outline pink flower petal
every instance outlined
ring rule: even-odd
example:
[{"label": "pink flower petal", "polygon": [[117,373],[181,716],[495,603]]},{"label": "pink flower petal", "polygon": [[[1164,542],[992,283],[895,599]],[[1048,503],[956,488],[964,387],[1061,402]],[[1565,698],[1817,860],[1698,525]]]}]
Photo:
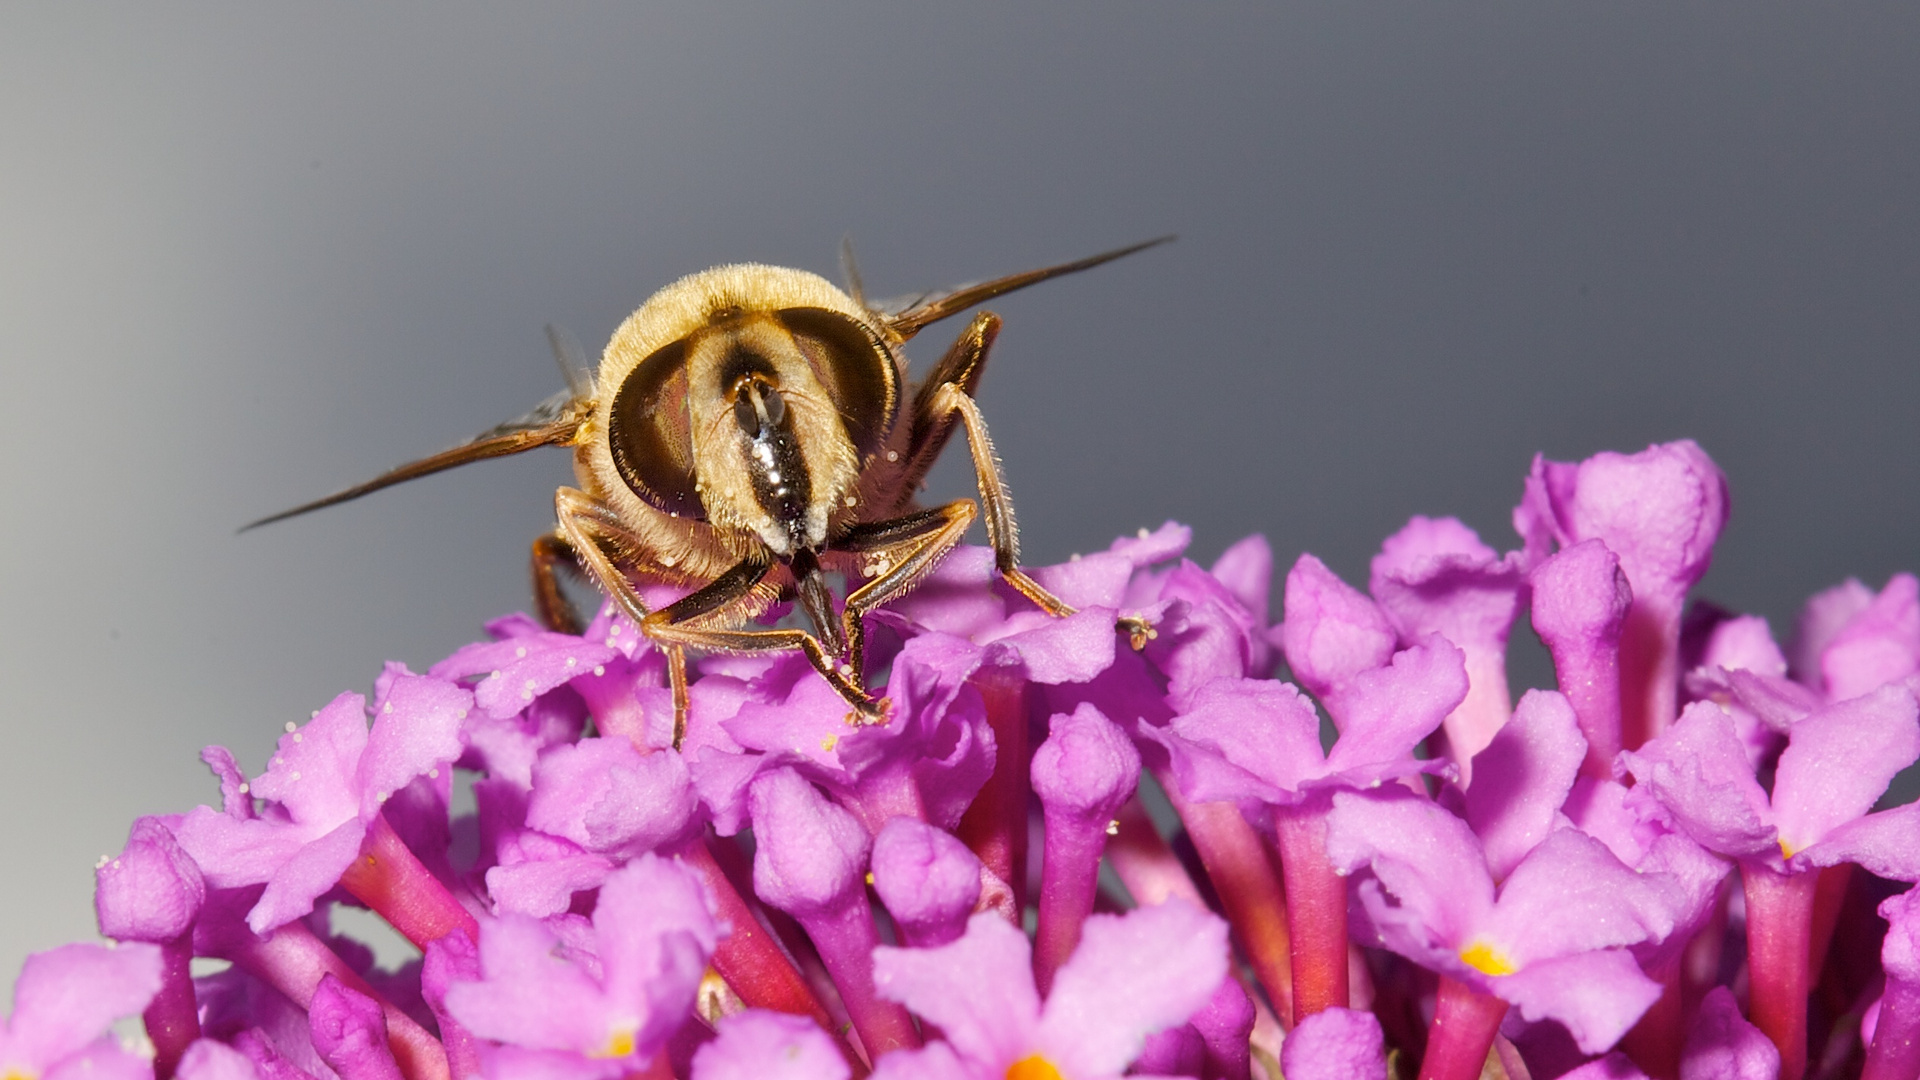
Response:
[{"label": "pink flower petal", "polygon": [[933,949],[903,949],[884,946],[874,949],[874,982],[881,997],[901,1003],[928,1022],[938,1025],[960,1058],[1000,1072],[1034,1048],[1041,1008],[1030,970],[1030,947],[1024,934],[995,913],[974,914],[963,937],[951,944]]},{"label": "pink flower petal", "polygon": [[717,1039],[702,1046],[692,1057],[692,1080],[847,1080],[851,1069],[831,1039],[809,1018],[755,1009],[720,1020]]},{"label": "pink flower petal", "polygon": [[1067,1076],[1117,1075],[1138,1055],[1147,1035],[1183,1023],[1212,997],[1228,969],[1227,927],[1223,919],[1177,897],[1154,907],[1135,909],[1122,916],[1094,915],[1084,923],[1079,947],[1058,972],[1040,1019],[1041,1049]]}]

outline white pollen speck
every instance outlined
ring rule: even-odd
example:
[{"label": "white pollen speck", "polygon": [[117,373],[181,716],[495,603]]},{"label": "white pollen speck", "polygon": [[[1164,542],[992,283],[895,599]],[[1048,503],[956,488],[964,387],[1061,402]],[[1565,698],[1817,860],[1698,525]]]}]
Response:
[{"label": "white pollen speck", "polygon": [[680,515],[676,512],[670,512],[670,517],[677,519]]},{"label": "white pollen speck", "polygon": [[887,451],[886,457],[889,462],[897,462],[899,459],[899,455],[897,451],[891,449]]},{"label": "white pollen speck", "polygon": [[276,755],[272,760],[271,765],[276,766],[283,764],[283,759]]},{"label": "white pollen speck", "polygon": [[1117,819],[1110,820],[1105,829],[1106,835],[1111,836],[1118,836],[1120,829],[1120,824]]},{"label": "white pollen speck", "polygon": [[769,472],[769,482],[778,483],[781,481],[781,475],[777,470]]},{"label": "white pollen speck", "polygon": [[299,745],[303,740],[303,734],[297,731],[292,734],[292,742]]},{"label": "white pollen speck", "polygon": [[600,665],[596,665],[593,672],[595,676],[604,676],[605,672],[604,666]]},{"label": "white pollen speck", "polygon": [[497,679],[501,677],[501,672],[497,670],[493,670],[488,677],[490,679]]},{"label": "white pollen speck", "polygon": [[391,792],[380,792],[377,796],[377,802],[383,804],[389,800]]},{"label": "white pollen speck", "polygon": [[436,767],[429,769],[427,776],[431,779],[437,779],[439,776],[439,769]]},{"label": "white pollen speck", "polygon": [[1081,553],[1075,552],[1070,555],[1069,561],[1074,562],[1080,561],[1083,557]]},{"label": "white pollen speck", "polygon": [[110,856],[103,854],[94,866],[96,870],[100,869],[106,866],[111,860]]},{"label": "white pollen speck", "polygon": [[383,704],[383,713],[390,714],[394,711],[390,701]]},{"label": "white pollen speck", "polygon": [[526,651],[525,647],[518,647],[516,650],[516,658],[524,658],[526,655]]},{"label": "white pollen speck", "polygon": [[565,667],[572,668],[577,665],[577,658],[573,657],[567,657],[565,660]]},{"label": "white pollen speck", "polygon": [[237,788],[238,793],[243,794],[249,793],[250,789],[250,784],[243,782]]},{"label": "white pollen speck", "polygon": [[[319,710],[314,710],[310,712],[310,719],[317,719]],[[288,722],[287,729],[291,731],[294,726],[292,722]]]},{"label": "white pollen speck", "polygon": [[522,694],[523,700],[531,701],[533,699],[534,695],[532,690],[523,690]]},{"label": "white pollen speck", "polygon": [[846,507],[853,507],[857,505],[857,501],[856,497],[852,495],[845,496],[844,503]]},{"label": "white pollen speck", "polygon": [[296,770],[290,773],[290,780],[297,781],[301,779],[301,773]]},{"label": "white pollen speck", "polygon": [[610,625],[608,633],[610,637],[618,637],[622,632],[622,627],[617,622]]},{"label": "white pollen speck", "polygon": [[1147,539],[1150,535],[1149,531],[1144,526],[1138,529],[1136,534],[1139,539]]},{"label": "white pollen speck", "polygon": [[[284,730],[289,733],[293,732],[297,729],[297,725],[291,721],[287,721],[284,726]],[[312,715],[316,718],[318,714],[316,710]]]},{"label": "white pollen speck", "polygon": [[470,711],[464,708],[457,713],[457,719],[466,719]]},{"label": "white pollen speck", "polygon": [[524,684],[524,688],[529,691],[535,689],[537,685],[536,679],[527,679]]}]

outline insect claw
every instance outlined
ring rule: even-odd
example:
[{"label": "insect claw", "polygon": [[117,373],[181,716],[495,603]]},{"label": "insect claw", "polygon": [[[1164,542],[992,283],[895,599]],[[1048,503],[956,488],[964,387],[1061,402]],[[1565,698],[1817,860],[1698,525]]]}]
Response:
[{"label": "insect claw", "polygon": [[1149,620],[1142,616],[1132,615],[1119,618],[1116,622],[1116,630],[1127,635],[1130,646],[1136,652],[1143,651],[1149,641],[1157,638],[1157,631]]},{"label": "insect claw", "polygon": [[890,720],[891,698],[880,698],[872,700],[864,705],[857,705],[846,715],[845,720],[848,725],[857,727],[874,726],[885,726]]}]

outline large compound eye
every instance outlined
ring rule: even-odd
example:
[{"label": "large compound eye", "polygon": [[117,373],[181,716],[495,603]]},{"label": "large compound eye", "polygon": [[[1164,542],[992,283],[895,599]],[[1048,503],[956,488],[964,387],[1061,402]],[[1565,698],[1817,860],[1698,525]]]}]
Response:
[{"label": "large compound eye", "polygon": [[637,496],[657,509],[686,518],[704,519],[704,508],[697,494],[687,395],[686,342],[682,339],[660,348],[635,367],[620,387],[612,404],[608,434],[610,451],[617,471]]},{"label": "large compound eye", "polygon": [[776,313],[836,405],[851,442],[863,460],[880,450],[888,434],[899,402],[899,374],[891,351],[870,327],[841,313],[815,308],[789,308]]}]

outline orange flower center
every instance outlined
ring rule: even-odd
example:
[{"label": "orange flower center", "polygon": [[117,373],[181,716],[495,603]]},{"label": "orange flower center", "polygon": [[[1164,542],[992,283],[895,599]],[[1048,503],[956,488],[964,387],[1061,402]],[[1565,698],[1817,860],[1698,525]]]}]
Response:
[{"label": "orange flower center", "polygon": [[1004,1080],[1063,1080],[1062,1075],[1055,1066],[1042,1055],[1035,1053],[1017,1061],[1008,1067]]}]

